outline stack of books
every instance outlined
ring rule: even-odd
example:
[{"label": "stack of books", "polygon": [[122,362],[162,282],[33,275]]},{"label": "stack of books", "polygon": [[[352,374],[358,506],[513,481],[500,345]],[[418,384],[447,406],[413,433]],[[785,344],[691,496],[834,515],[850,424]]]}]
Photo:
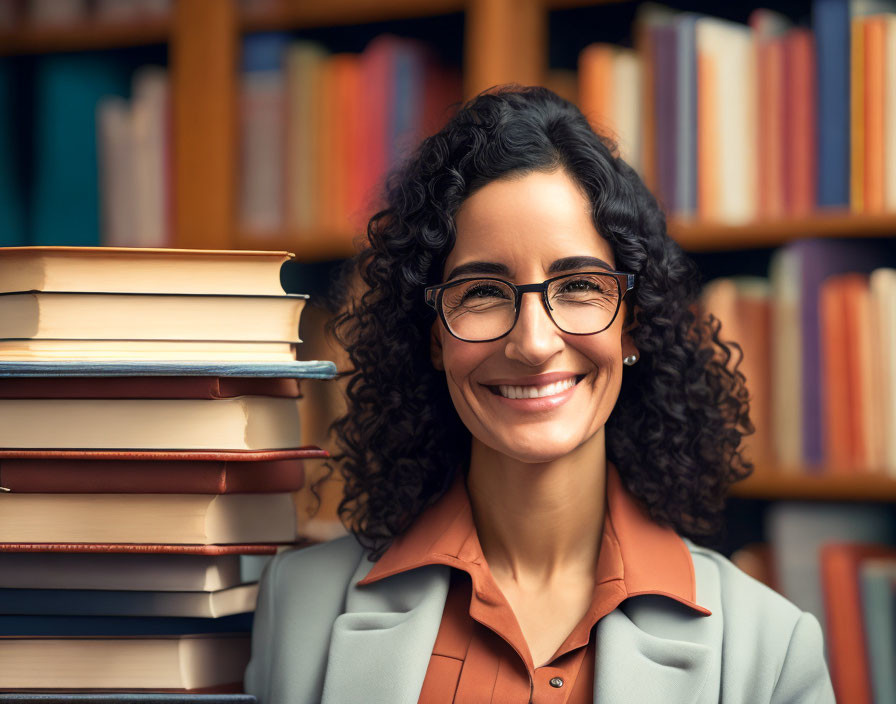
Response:
[{"label": "stack of books", "polygon": [[0,530],[0,692],[169,692],[174,699],[186,692],[241,692],[259,575],[271,555],[298,542],[296,495],[305,482],[304,461],[328,457],[320,448],[301,445],[299,420],[300,378],[332,378],[333,363],[295,361],[299,317],[307,296],[283,294],[279,268],[292,257],[285,253],[69,248],[0,248]]}]

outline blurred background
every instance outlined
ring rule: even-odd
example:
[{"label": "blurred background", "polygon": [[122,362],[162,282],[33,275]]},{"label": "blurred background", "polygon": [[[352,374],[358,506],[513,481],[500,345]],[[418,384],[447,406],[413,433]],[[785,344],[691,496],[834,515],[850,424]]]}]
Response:
[{"label": "blurred background", "polygon": [[[579,105],[596,129],[612,137],[669,213],[669,233],[696,259],[705,280],[703,307],[723,321],[723,338],[740,343],[757,433],[747,441],[755,475],[733,490],[725,533],[712,546],[822,620],[839,700],[853,702],[896,702],[896,518],[896,147],[896,0],[806,0],[774,4],[572,0],[0,0],[0,246],[45,244],[284,250],[296,253],[298,264],[283,275],[286,290],[313,294],[303,320],[300,359],[346,359],[324,334],[326,289],[338,265],[356,250],[384,177],[421,138],[442,126],[461,101],[497,83],[544,84]],[[306,440],[334,450],[326,428],[343,405],[337,385],[307,382],[303,404]],[[307,535],[322,539],[338,534],[339,481],[330,481]]]}]

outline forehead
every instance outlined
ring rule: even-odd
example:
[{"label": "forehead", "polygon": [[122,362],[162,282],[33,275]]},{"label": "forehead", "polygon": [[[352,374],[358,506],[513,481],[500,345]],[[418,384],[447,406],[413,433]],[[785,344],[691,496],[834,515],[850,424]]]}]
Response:
[{"label": "forehead", "polygon": [[597,231],[591,219],[590,203],[565,170],[558,170],[550,173],[538,172],[490,182],[474,193],[462,204],[455,218],[457,235],[456,243],[445,263],[444,274],[459,265],[472,261],[494,262],[506,265],[514,274],[533,275],[546,272],[553,261],[571,256],[594,256],[616,266],[611,246]]}]

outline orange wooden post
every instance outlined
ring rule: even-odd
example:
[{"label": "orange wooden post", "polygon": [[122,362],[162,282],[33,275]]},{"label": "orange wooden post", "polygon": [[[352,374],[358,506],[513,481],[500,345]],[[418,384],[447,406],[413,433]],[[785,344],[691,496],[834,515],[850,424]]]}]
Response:
[{"label": "orange wooden post", "polygon": [[492,86],[506,83],[539,84],[543,81],[547,68],[547,10],[542,0],[469,0],[465,20],[465,43],[464,90],[468,98]]},{"label": "orange wooden post", "polygon": [[186,248],[233,248],[236,216],[236,190],[238,162],[236,89],[238,78],[238,18],[235,0],[176,0],[170,45],[170,58],[172,81],[172,170],[174,201],[174,246]]}]

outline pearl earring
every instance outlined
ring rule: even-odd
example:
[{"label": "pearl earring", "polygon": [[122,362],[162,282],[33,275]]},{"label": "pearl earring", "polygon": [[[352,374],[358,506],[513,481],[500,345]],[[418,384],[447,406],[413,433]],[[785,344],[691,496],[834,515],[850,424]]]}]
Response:
[{"label": "pearl earring", "polygon": [[637,355],[630,355],[623,358],[623,363],[627,366],[631,366],[635,364],[638,360]]}]

